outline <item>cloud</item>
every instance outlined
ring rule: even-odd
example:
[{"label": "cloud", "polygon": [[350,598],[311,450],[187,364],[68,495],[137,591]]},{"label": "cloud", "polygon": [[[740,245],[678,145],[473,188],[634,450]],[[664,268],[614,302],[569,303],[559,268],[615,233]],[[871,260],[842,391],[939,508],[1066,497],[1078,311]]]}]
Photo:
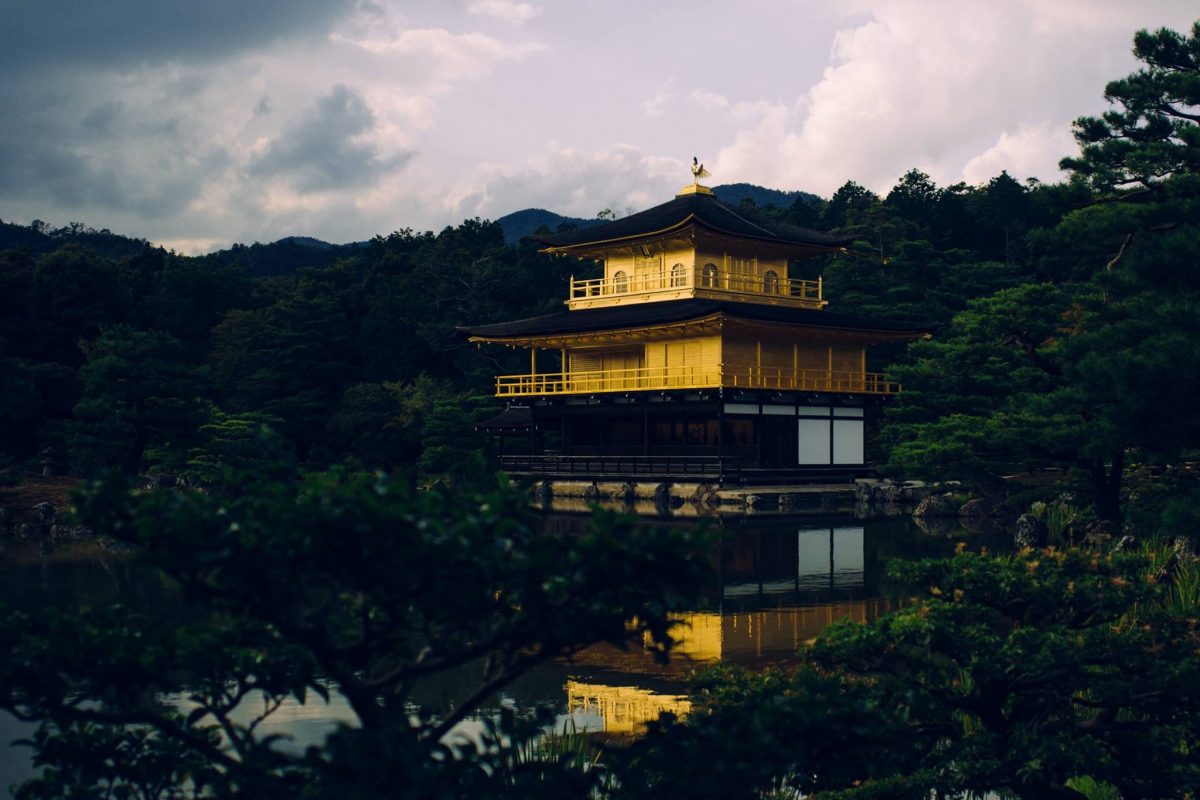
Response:
[{"label": "cloud", "polygon": [[607,207],[623,213],[627,209],[640,210],[659,204],[676,193],[688,174],[688,164],[680,160],[650,155],[631,145],[617,145],[587,154],[568,147],[549,147],[542,153],[518,166],[485,165],[455,192],[449,193],[444,200],[448,217],[457,218],[480,216],[493,219],[523,208],[534,207],[549,208],[561,214],[590,218]]},{"label": "cloud", "polygon": [[695,105],[707,110],[722,110],[728,108],[730,104],[728,98],[721,94],[699,88],[691,90],[689,96],[689,100]]},{"label": "cloud", "polygon": [[[744,124],[714,160],[713,171],[781,188],[798,188],[828,194],[850,178],[885,192],[906,169],[917,166],[942,184],[981,175],[984,170],[1036,171],[1042,179],[1058,179],[1057,159],[1073,150],[1069,136],[1059,135],[1075,116],[1102,110],[1100,95],[1107,80],[1129,68],[1130,16],[1146,17],[1146,11],[1106,14],[1100,7],[1116,11],[1116,2],[1050,4],[1029,0],[1019,3],[962,3],[955,0],[860,0],[849,9],[866,17],[836,33],[828,66],[807,93],[792,100],[772,100],[761,106],[753,123]],[[1080,57],[1079,21],[1090,8],[1089,53],[1116,53],[1116,57]]]},{"label": "cloud", "polygon": [[654,117],[662,115],[665,111],[668,104],[674,99],[673,86],[673,81],[667,81],[660,85],[655,91],[653,95],[645,100],[642,105],[644,113],[650,117]]},{"label": "cloud", "polygon": [[411,157],[412,153],[402,153],[389,157],[381,155],[380,148],[370,137],[376,126],[375,116],[359,94],[346,86],[338,85],[328,94],[320,99],[308,113],[268,144],[248,165],[246,174],[257,177],[284,177],[300,192],[321,191],[367,185],[375,182],[384,174],[400,167]]},{"label": "cloud", "polygon": [[24,80],[0,86],[0,107],[21,109],[21,113],[8,116],[0,127],[0,197],[23,205],[44,204],[70,209],[103,208],[110,212],[127,212],[149,219],[159,219],[181,212],[198,193],[209,175],[219,173],[232,160],[224,145],[203,135],[203,124],[169,96],[171,79],[131,78],[115,92],[109,79],[94,76],[49,91]]},{"label": "cloud", "polygon": [[164,2],[160,0],[69,0],[50,7],[40,0],[6,0],[0,30],[0,71],[10,75],[28,69],[76,69],[101,67],[112,69],[170,61],[209,62],[258,46],[294,36],[323,37],[331,26],[354,5],[353,0],[205,0],[201,2]]},{"label": "cloud", "polygon": [[514,2],[510,0],[477,0],[468,6],[468,12],[472,14],[488,16],[500,19],[511,24],[522,24],[537,16],[541,13],[541,9],[526,2]]},{"label": "cloud", "polygon": [[962,171],[964,179],[971,184],[984,183],[1003,171],[1007,171],[1015,177],[1024,178],[1057,174],[1058,159],[1073,149],[1073,139],[1069,130],[1058,124],[1020,125],[1015,131],[1004,131],[992,147],[967,162]]},{"label": "cloud", "polygon": [[481,78],[489,74],[497,63],[509,61],[519,61],[530,55],[544,50],[545,46],[537,42],[508,42],[480,33],[454,33],[442,28],[409,28],[393,36],[355,39],[340,33],[333,35],[334,41],[350,45],[378,56],[391,58],[408,80],[410,88],[433,92],[444,91],[460,81]]}]

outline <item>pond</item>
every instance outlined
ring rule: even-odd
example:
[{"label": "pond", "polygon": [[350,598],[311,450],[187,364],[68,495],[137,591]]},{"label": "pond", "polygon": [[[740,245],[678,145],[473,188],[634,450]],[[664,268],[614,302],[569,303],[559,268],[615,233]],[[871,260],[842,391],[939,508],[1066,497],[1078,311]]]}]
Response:
[{"label": "pond", "polygon": [[[925,532],[907,517],[879,520],[779,517],[739,517],[720,520],[720,551],[712,553],[716,572],[693,611],[680,615],[675,654],[665,666],[639,647],[592,646],[568,660],[545,665],[517,680],[489,704],[552,708],[556,726],[620,736],[634,734],[662,712],[687,713],[687,680],[696,670],[721,661],[755,668],[791,662],[797,649],[835,620],[871,621],[903,602],[885,580],[885,561],[949,554],[959,541],[968,540],[974,545],[996,546],[984,536],[953,527],[935,534]],[[48,549],[36,540],[4,540],[0,555],[0,600],[32,613],[51,606],[72,609],[119,601],[132,612],[169,624],[192,614],[170,582],[161,574],[138,567],[130,553],[114,553],[92,542],[70,542]],[[269,720],[263,732],[290,735],[292,748],[318,743],[336,724],[353,721],[353,713],[335,693],[328,703],[312,697],[307,704],[287,703]],[[33,775],[29,748],[8,744],[32,732],[32,727],[0,713],[0,787],[6,788]],[[451,708],[473,682],[473,676],[459,671],[420,686],[415,701],[433,710]],[[567,533],[588,524],[585,516],[559,515],[546,518],[547,529]],[[469,737],[481,724],[476,720],[464,723],[457,731]],[[666,521],[654,524],[691,525],[694,521]]]}]

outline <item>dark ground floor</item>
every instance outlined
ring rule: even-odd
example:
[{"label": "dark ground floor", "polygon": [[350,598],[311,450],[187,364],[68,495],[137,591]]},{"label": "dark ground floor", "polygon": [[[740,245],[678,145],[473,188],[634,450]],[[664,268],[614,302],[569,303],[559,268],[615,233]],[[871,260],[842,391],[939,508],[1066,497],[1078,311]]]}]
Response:
[{"label": "dark ground floor", "polygon": [[879,399],[853,395],[712,392],[646,393],[615,397],[588,397],[533,400],[528,406],[513,407],[483,427],[492,433],[501,457],[500,466],[512,474],[578,479],[615,480],[653,477],[715,481],[723,485],[847,481],[868,474],[868,434],[878,412]]}]

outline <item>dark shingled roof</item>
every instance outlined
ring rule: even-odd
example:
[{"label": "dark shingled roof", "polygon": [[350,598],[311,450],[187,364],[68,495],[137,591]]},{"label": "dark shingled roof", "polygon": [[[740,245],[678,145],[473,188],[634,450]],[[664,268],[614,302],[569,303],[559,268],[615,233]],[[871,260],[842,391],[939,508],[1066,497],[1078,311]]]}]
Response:
[{"label": "dark shingled roof", "polygon": [[475,429],[494,430],[511,430],[529,428],[534,424],[531,410],[529,406],[513,406],[486,420],[480,422],[475,425]]},{"label": "dark shingled roof", "polygon": [[877,319],[834,313],[818,309],[786,307],[737,302],[725,302],[702,299],[686,299],[577,310],[507,322],[473,326],[461,326],[457,329],[469,335],[490,338],[524,337],[588,332],[678,322],[702,318],[718,312],[740,319],[786,323],[813,327],[896,333],[925,333],[933,328],[929,323]]},{"label": "dark shingled roof", "polygon": [[556,234],[534,235],[534,239],[552,248],[570,247],[631,239],[683,227],[692,221],[714,231],[739,237],[785,244],[835,248],[848,246],[855,237],[829,234],[759,217],[726,206],[709,193],[683,194],[666,203],[602,225]]}]

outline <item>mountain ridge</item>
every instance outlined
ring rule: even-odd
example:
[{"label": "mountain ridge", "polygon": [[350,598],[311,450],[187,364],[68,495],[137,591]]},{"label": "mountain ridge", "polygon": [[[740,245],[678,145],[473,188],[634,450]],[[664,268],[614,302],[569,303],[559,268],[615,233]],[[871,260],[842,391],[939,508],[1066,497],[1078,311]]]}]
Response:
[{"label": "mountain ridge", "polygon": [[[217,265],[240,263],[251,276],[286,275],[306,267],[325,267],[368,246],[369,242],[332,243],[311,236],[289,235],[268,243],[236,244],[202,255],[190,257]],[[76,244],[107,257],[118,258],[134,256],[155,245],[147,240],[114,233],[107,229],[97,230],[76,221],[58,229],[38,220],[27,226],[0,221],[0,251],[15,248],[24,248],[38,254],[52,251],[65,244]],[[524,237],[543,229],[553,233],[563,229],[585,228],[603,224],[606,219],[573,217],[542,208],[526,208],[496,218],[493,222],[499,226],[508,245],[516,247]],[[809,192],[776,190],[747,183],[735,183],[713,187],[714,195],[722,202],[735,207],[766,208],[788,208],[800,199],[809,203],[819,202],[822,198]]]}]

